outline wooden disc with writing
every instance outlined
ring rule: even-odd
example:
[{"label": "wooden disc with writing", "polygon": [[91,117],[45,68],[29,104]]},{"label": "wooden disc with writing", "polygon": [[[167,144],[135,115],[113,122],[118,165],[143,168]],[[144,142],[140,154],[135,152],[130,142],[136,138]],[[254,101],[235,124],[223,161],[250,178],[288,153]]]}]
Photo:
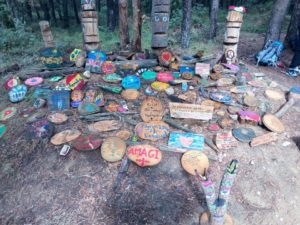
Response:
[{"label": "wooden disc with writing", "polygon": [[162,121],[152,121],[154,122],[146,123],[142,122],[137,124],[135,128],[135,131],[140,138],[147,140],[156,141],[167,137],[169,133],[169,125],[165,123]]},{"label": "wooden disc with writing", "polygon": [[109,138],[105,139],[101,147],[101,154],[104,160],[105,160],[109,162],[115,162],[120,161],[123,157],[126,151],[126,144],[121,138],[117,137],[107,137]]},{"label": "wooden disc with writing", "polygon": [[124,99],[128,101],[132,101],[136,100],[139,96],[140,94],[138,90],[134,89],[126,89],[122,91],[121,95]]},{"label": "wooden disc with writing", "polygon": [[281,133],[285,131],[285,128],[282,122],[275,116],[271,114],[266,114],[263,118],[262,120],[264,125],[270,130],[274,132]]},{"label": "wooden disc with writing", "polygon": [[161,102],[158,98],[152,96],[148,96],[142,103],[141,108],[141,117],[144,122],[158,121],[162,120],[164,110],[163,106]]},{"label": "wooden disc with writing", "polygon": [[63,131],[59,133],[58,133],[51,138],[51,143],[55,145],[60,145],[74,140],[80,136],[81,134],[82,133],[78,130],[74,129],[71,129]]},{"label": "wooden disc with writing", "polygon": [[199,151],[195,150],[192,150],[185,153],[184,153],[181,159],[181,164],[185,171],[192,175],[196,175],[195,171],[196,169],[199,174],[203,175],[208,168],[209,166],[209,161],[206,155],[203,153]]}]

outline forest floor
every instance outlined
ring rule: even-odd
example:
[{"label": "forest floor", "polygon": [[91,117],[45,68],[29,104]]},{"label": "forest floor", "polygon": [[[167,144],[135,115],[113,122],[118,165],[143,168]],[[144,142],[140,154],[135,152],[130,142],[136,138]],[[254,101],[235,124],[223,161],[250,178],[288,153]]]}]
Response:
[{"label": "forest floor", "polygon": [[[113,192],[113,187],[118,171],[120,163],[109,164],[103,160],[99,150],[85,154],[73,150],[65,157],[59,156],[60,147],[56,147],[47,141],[35,140],[27,136],[26,118],[17,116],[6,122],[8,129],[5,135],[0,141],[0,184],[0,224],[7,225],[41,224],[46,225],[67,224],[87,225],[91,224],[104,225],[140,225],[144,224],[159,225],[194,225],[199,224],[199,215],[206,210],[205,198],[199,184],[194,177],[187,174],[180,165],[181,153],[163,152],[163,158],[160,164],[154,167],[146,168],[141,168],[132,163],[118,190]],[[222,160],[216,161],[210,160],[210,174],[218,184],[226,165],[231,159],[238,159],[240,163],[237,179],[232,190],[231,198],[228,209],[234,220],[236,225],[300,225],[300,216],[298,212],[300,207],[300,153],[296,143],[300,136],[299,120],[300,106],[295,106],[289,110],[282,120],[287,130],[279,136],[279,140],[271,144],[250,148],[248,144],[240,143],[236,149],[223,151]],[[277,88],[287,92],[292,85],[300,85],[300,78],[289,78],[276,69],[269,67],[256,67],[253,58],[254,54],[258,52],[262,44],[263,36],[246,33],[242,33],[239,48],[240,59],[245,63],[250,72],[264,72],[268,81],[274,81],[278,84]],[[66,124],[56,126],[56,132],[72,127],[83,131],[87,129],[84,123],[78,119],[77,111],[73,110],[74,114]],[[185,121],[192,129],[207,132],[206,128],[187,120]],[[10,105],[3,91],[1,92],[0,110]],[[271,111],[275,112],[285,101],[271,102]],[[287,64],[292,56],[290,52],[286,51],[282,57]],[[259,134],[267,132],[264,128],[256,126],[250,126]],[[28,107],[28,103],[24,102],[14,105],[20,110]],[[213,151],[207,147],[203,150],[210,155],[214,155]],[[264,90],[258,89],[256,93],[262,99]],[[160,98],[167,102],[165,94],[161,94]],[[128,104],[129,108],[133,109],[134,105]],[[167,139],[161,142],[166,145]],[[108,94],[104,96],[114,98]]]}]

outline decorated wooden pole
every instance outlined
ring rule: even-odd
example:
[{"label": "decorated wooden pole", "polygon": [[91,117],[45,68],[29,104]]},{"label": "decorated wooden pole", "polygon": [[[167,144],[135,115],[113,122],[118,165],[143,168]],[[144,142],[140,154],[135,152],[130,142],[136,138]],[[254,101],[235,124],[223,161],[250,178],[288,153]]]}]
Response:
[{"label": "decorated wooden pole", "polygon": [[236,63],[237,61],[237,51],[240,33],[241,25],[242,27],[243,17],[243,13],[245,12],[245,8],[243,7],[239,7],[231,6],[230,5],[229,10],[227,17],[227,23],[226,27],[227,27],[225,35],[224,46],[224,55],[227,63],[231,64],[232,63]]},{"label": "decorated wooden pole", "polygon": [[48,21],[40,21],[39,24],[42,34],[45,45],[45,47],[55,47],[55,44],[53,38],[52,33],[50,29],[50,26]]},{"label": "decorated wooden pole", "polygon": [[140,52],[142,50],[141,41],[141,30],[142,26],[141,9],[141,0],[132,0],[133,12],[133,18],[134,32],[134,36],[132,46],[134,51]]},{"label": "decorated wooden pole", "polygon": [[228,166],[223,176],[219,190],[219,196],[216,195],[215,190],[214,184],[211,179],[207,177],[206,172],[202,175],[197,172],[196,173],[204,191],[208,208],[208,211],[202,214],[200,218],[200,225],[233,225],[233,221],[231,217],[226,213],[231,189],[235,180],[237,172],[238,160],[232,160]]},{"label": "decorated wooden pole", "polygon": [[169,28],[170,8],[170,0],[152,0],[152,13],[151,17],[152,29],[152,45],[151,45],[153,49],[158,49],[166,48],[168,45],[168,32]]},{"label": "decorated wooden pole", "polygon": [[121,49],[126,49],[130,42],[128,24],[128,0],[119,0],[119,25],[120,37],[120,41]]},{"label": "decorated wooden pole", "polygon": [[81,15],[82,28],[83,32],[84,48],[85,50],[90,51],[98,49],[100,47],[100,43],[98,27],[98,14],[96,10],[96,5],[95,0],[81,0],[81,6],[82,10]]}]

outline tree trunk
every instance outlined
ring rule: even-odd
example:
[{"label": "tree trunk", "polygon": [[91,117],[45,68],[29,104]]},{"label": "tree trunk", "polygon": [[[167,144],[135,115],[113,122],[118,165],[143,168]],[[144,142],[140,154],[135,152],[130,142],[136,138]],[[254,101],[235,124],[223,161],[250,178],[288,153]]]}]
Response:
[{"label": "tree trunk", "polygon": [[183,0],[183,15],[181,31],[181,47],[184,48],[188,48],[189,46],[190,37],[191,23],[191,19],[192,15],[191,6],[192,0]]},{"label": "tree trunk", "polygon": [[54,24],[57,25],[57,20],[55,12],[55,9],[54,0],[49,0],[49,2],[51,9],[51,14]]},{"label": "tree trunk", "polygon": [[209,35],[209,39],[212,39],[216,37],[217,29],[217,19],[219,4],[219,0],[211,0],[210,3],[210,26]]},{"label": "tree trunk", "polygon": [[69,27],[69,23],[68,8],[68,0],[63,0],[63,24],[64,28],[68,28]]},{"label": "tree trunk", "polygon": [[281,31],[282,23],[286,14],[287,10],[291,0],[276,0],[275,4],[273,6],[272,12],[271,16],[272,15],[267,32],[266,31],[265,44],[268,40],[277,41],[275,40],[280,40],[280,35]]},{"label": "tree trunk", "polygon": [[116,18],[114,16],[114,6],[115,4],[114,0],[107,0],[107,26],[109,31],[114,31],[115,27],[115,25],[114,21]]},{"label": "tree trunk", "polygon": [[80,20],[79,16],[78,9],[76,2],[76,0],[73,0],[73,5],[74,13],[76,20],[77,24],[80,24]]},{"label": "tree trunk", "polygon": [[300,20],[300,0],[296,0],[294,4],[294,6],[291,19],[290,22],[285,40],[285,42],[289,44],[292,48],[293,49],[295,49],[296,44],[298,36],[299,36]]},{"label": "tree trunk", "polygon": [[60,0],[57,0],[57,10],[59,17],[59,18],[62,22],[63,20],[62,9],[61,11],[62,8],[61,7],[62,5]]},{"label": "tree trunk", "polygon": [[142,23],[141,16],[141,0],[132,0],[133,12],[133,19],[134,31],[134,35],[132,47],[134,51],[139,52],[142,50],[141,41],[141,28]]},{"label": "tree trunk", "polygon": [[14,0],[6,0],[6,3],[9,10],[13,18],[19,20],[20,18],[19,19],[19,14],[17,4],[18,3]]},{"label": "tree trunk", "polygon": [[101,0],[97,0],[96,3],[96,7],[99,13],[101,12]]},{"label": "tree trunk", "polygon": [[119,0],[119,21],[120,37],[120,41],[121,49],[126,49],[126,48],[129,44],[130,43],[128,25],[128,1],[126,0]]},{"label": "tree trunk", "polygon": [[29,1],[26,1],[25,3],[26,9],[26,13],[28,17],[28,18],[31,22],[33,20],[32,9],[31,4],[30,6]]},{"label": "tree trunk", "polygon": [[50,18],[49,8],[47,2],[43,0],[38,1],[40,2],[40,5],[43,11],[44,15],[44,20],[49,21],[51,17]]}]

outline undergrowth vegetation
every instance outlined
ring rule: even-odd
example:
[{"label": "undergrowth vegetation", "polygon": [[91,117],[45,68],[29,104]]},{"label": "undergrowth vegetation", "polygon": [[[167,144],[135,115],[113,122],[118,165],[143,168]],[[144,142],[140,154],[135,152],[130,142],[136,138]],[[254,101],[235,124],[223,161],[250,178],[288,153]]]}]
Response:
[{"label": "undergrowth vegetation", "polygon": [[[19,21],[14,21],[15,28],[6,28],[0,27],[0,67],[14,63],[25,65],[38,63],[38,50],[44,46],[38,23],[29,24],[25,24]],[[209,28],[209,9],[200,4],[193,8],[190,48],[186,51],[189,53],[199,50],[203,50],[207,53],[213,52],[215,48],[221,45],[224,35],[226,23],[226,19],[227,11],[220,9],[218,15],[218,37],[214,40],[208,40],[207,35]],[[247,13],[244,17],[244,22],[242,28],[242,32],[257,33],[264,33],[266,30],[272,7],[271,1],[269,3],[253,7],[247,9]],[[52,31],[56,45],[60,48],[75,47],[81,47],[82,43],[82,34],[81,27],[74,23],[68,30],[58,27],[52,27]],[[118,28],[113,32],[108,31],[106,27],[106,19],[105,8],[103,8],[100,15],[100,22],[99,27],[101,44],[102,50],[118,50],[119,45]],[[171,14],[169,36],[169,45],[173,48],[179,48],[181,39],[181,26],[182,12],[181,7],[174,6]],[[150,15],[145,15],[143,20],[142,35],[142,47],[145,49],[150,49],[151,43],[151,32]],[[288,25],[288,17],[284,25],[284,30]],[[130,26],[130,34],[133,35],[133,31]],[[5,19],[5,14],[0,16]],[[132,24],[130,20],[129,24]]]}]

